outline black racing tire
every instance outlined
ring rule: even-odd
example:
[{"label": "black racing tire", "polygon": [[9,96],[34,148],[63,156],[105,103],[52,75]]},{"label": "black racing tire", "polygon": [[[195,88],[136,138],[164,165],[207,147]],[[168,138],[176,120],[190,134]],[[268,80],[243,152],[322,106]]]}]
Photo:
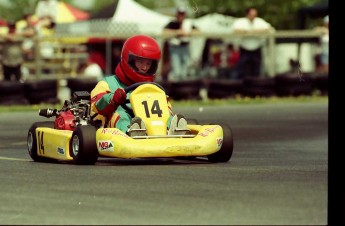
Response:
[{"label": "black racing tire", "polygon": [[53,102],[56,103],[56,101],[50,101],[54,99],[56,100],[58,99],[57,94],[58,96],[58,84],[57,80],[53,80],[45,79],[43,80],[34,80],[26,81],[25,83],[25,87],[26,97],[29,101],[30,104],[51,103]]},{"label": "black racing tire", "polygon": [[283,86],[294,85],[300,83],[302,80],[302,74],[294,73],[284,73],[282,74],[277,74],[274,78],[275,84],[279,86]]},{"label": "black racing tire", "polygon": [[93,126],[88,125],[86,126],[78,126],[74,131],[71,138],[69,147],[70,153],[70,155],[73,159],[73,163],[79,165],[93,165],[97,162],[98,156],[98,152],[96,142],[96,131],[97,129]]},{"label": "black racing tire", "polygon": [[183,81],[171,82],[170,90],[168,94],[170,98],[174,99],[175,100],[187,100],[189,99],[200,100],[201,98],[199,94],[201,87],[202,89],[203,84],[202,80],[186,80],[188,81]]},{"label": "black racing tire", "polygon": [[29,102],[25,96],[25,88],[24,83],[23,83],[19,81],[0,81],[0,105],[25,105],[29,104]]},{"label": "black racing tire", "polygon": [[42,90],[38,92],[34,92],[30,93],[27,94],[27,97],[31,105],[32,104],[49,103],[53,102],[51,101],[53,100],[57,100],[57,94],[58,94],[56,89],[54,90]]},{"label": "black racing tire", "polygon": [[328,73],[321,73],[316,75],[313,82],[316,89],[320,90],[322,94],[328,94],[328,77],[329,77]]},{"label": "black racing tire", "polygon": [[167,81],[159,81],[158,83],[163,89],[167,95],[170,93],[171,87],[171,82]]},{"label": "black racing tire", "polygon": [[25,87],[24,83],[17,81],[0,81],[0,96],[19,95],[24,96],[25,94]]},{"label": "black racing tire", "polygon": [[258,96],[263,96],[267,97],[275,95],[275,89],[274,91],[275,86],[275,82],[274,78],[260,77],[248,77],[243,79],[243,94],[247,96],[253,97]]},{"label": "black racing tire", "polygon": [[276,76],[275,79],[275,91],[278,96],[292,96],[307,95],[311,95],[313,90],[313,83],[310,75],[305,73],[304,74],[292,73],[287,73],[285,74],[281,74]]},{"label": "black racing tire", "polygon": [[28,99],[23,95],[21,94],[14,94],[12,95],[8,95],[0,96],[0,105],[28,105],[29,103]]},{"label": "black racing tire", "polygon": [[199,125],[198,120],[193,118],[186,118],[187,124],[190,125]]},{"label": "black racing tire", "polygon": [[278,96],[294,96],[307,95],[311,95],[313,90],[312,84],[310,83],[299,83],[301,84],[290,85],[280,86],[276,87],[276,92]]},{"label": "black racing tire", "polygon": [[223,142],[220,150],[217,152],[207,156],[208,160],[211,162],[228,162],[231,158],[233,151],[233,137],[232,132],[230,126],[223,124],[221,126],[223,130]]},{"label": "black racing tire", "polygon": [[265,87],[272,88],[274,85],[274,78],[260,77],[247,77],[243,79],[243,85],[247,87]]},{"label": "black racing tire", "polygon": [[251,97],[257,97],[255,96],[266,97],[270,97],[275,95],[276,93],[274,87],[270,88],[264,87],[244,87],[243,90],[243,95]]},{"label": "black racing tire", "polygon": [[24,83],[25,84],[25,88],[27,93],[38,92],[42,91],[43,90],[57,90],[58,86],[58,81],[55,79],[44,79],[42,80],[29,80]]},{"label": "black racing tire", "polygon": [[69,78],[71,79],[67,79],[67,86],[71,91],[72,94],[77,91],[88,91],[90,94],[91,92],[97,84],[98,82],[98,80],[94,78]]},{"label": "black racing tire", "polygon": [[54,122],[50,121],[47,121],[43,122],[39,122],[33,123],[31,127],[29,128],[28,133],[27,140],[27,144],[28,152],[31,158],[36,162],[48,162],[52,161],[51,159],[44,157],[38,156],[38,150],[36,133],[36,129],[39,127],[55,128],[54,127]]},{"label": "black racing tire", "polygon": [[208,98],[213,99],[219,99],[233,97],[237,95],[239,95],[243,93],[243,81],[241,80],[221,79],[214,79],[210,80],[205,80],[205,82],[208,92]]},{"label": "black racing tire", "polygon": [[125,90],[126,94],[127,93],[134,90],[141,85],[148,84],[152,84],[156,86],[164,91],[165,91],[164,87],[158,83],[152,82],[138,82],[126,87]]}]

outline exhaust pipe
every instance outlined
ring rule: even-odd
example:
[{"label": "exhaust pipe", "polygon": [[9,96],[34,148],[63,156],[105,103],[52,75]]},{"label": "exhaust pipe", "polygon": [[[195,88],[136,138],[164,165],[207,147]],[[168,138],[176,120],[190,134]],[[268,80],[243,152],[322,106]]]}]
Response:
[{"label": "exhaust pipe", "polygon": [[55,116],[57,116],[59,112],[57,111],[59,110],[55,109],[48,108],[46,109],[39,109],[39,115],[44,117],[49,118]]}]

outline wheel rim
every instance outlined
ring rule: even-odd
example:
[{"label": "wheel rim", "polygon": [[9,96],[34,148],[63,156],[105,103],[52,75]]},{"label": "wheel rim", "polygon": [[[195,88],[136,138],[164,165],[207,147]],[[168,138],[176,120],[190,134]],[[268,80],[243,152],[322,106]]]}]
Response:
[{"label": "wheel rim", "polygon": [[32,154],[33,140],[33,136],[32,132],[29,132],[28,134],[27,141],[27,145],[29,153]]},{"label": "wheel rim", "polygon": [[74,156],[77,156],[79,152],[79,140],[78,136],[75,135],[73,138],[72,143],[72,151]]}]

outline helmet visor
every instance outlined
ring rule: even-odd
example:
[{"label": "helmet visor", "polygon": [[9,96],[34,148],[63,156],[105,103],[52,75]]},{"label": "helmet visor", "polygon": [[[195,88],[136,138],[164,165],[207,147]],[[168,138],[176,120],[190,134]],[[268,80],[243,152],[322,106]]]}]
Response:
[{"label": "helmet visor", "polygon": [[128,60],[128,64],[133,70],[139,74],[147,76],[154,76],[155,72],[156,73],[158,66],[158,60],[147,58],[139,57],[132,54],[129,54]]}]

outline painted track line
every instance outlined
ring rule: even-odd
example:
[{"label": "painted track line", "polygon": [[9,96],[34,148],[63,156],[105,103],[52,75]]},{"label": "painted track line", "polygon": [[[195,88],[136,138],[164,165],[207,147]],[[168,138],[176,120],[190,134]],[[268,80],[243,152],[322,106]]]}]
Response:
[{"label": "painted track line", "polygon": [[0,156],[0,160],[4,160],[15,161],[31,161],[29,159],[15,158],[8,157]]}]

